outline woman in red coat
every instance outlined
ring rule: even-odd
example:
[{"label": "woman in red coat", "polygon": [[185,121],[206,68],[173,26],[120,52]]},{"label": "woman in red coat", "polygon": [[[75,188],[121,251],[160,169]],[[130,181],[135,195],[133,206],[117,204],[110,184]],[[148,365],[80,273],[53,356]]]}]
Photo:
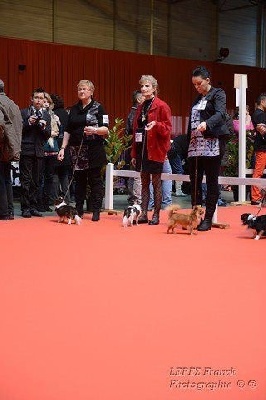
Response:
[{"label": "woman in red coat", "polygon": [[[158,84],[156,79],[150,75],[142,75],[140,82],[140,89],[142,94],[145,99],[143,103],[138,107],[133,124],[133,140],[131,156],[132,158],[132,164],[141,175],[142,191],[142,214],[139,219],[139,223],[148,223],[151,225],[158,225],[162,199],[161,176],[163,165],[168,151],[170,147],[171,123],[171,111],[168,105],[157,97]],[[154,213],[152,218],[149,222],[147,213],[150,193],[149,188],[151,178],[154,191]]]}]

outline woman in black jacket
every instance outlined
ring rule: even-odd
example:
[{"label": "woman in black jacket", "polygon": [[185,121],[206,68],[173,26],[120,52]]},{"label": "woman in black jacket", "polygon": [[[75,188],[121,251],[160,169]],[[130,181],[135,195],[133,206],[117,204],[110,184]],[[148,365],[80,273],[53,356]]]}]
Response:
[{"label": "woman in black jacket", "polygon": [[75,196],[76,206],[79,216],[82,217],[84,212],[83,207],[86,196],[87,185],[89,185],[91,192],[92,212],[93,210],[92,221],[99,221],[104,193],[102,170],[107,161],[104,146],[105,137],[108,133],[108,127],[109,119],[102,105],[93,98],[94,88],[94,84],[88,80],[82,80],[77,84],[78,94],[78,103],[71,107],[65,132],[61,148],[59,152],[58,159],[63,160],[66,146],[69,145],[70,154],[75,173]]},{"label": "woman in black jacket", "polygon": [[212,223],[212,218],[215,211],[219,194],[218,177],[220,172],[221,162],[225,148],[225,139],[229,132],[225,123],[226,105],[226,97],[225,92],[221,89],[212,87],[210,81],[210,73],[205,67],[201,66],[195,69],[192,74],[192,83],[199,94],[192,105],[188,128],[188,136],[189,144],[188,153],[189,171],[191,183],[191,194],[192,206],[202,204],[202,179],[205,172],[207,186],[205,218],[198,227],[198,231],[206,231],[211,229]]}]

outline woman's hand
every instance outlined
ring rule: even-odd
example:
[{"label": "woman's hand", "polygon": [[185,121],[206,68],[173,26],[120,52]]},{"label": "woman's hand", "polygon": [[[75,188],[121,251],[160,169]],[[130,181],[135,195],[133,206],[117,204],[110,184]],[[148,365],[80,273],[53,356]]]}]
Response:
[{"label": "woman's hand", "polygon": [[132,158],[131,161],[132,166],[135,168],[136,166],[136,159],[134,158]]},{"label": "woman's hand", "polygon": [[201,132],[204,132],[206,130],[206,126],[207,126],[205,121],[203,122],[202,122],[198,125],[197,130]]},{"label": "woman's hand", "polygon": [[92,126],[87,126],[84,128],[84,132],[86,136],[89,136],[97,134],[97,128]]},{"label": "woman's hand", "polygon": [[157,121],[153,121],[149,122],[146,126],[145,129],[148,130],[152,129],[157,123]]}]

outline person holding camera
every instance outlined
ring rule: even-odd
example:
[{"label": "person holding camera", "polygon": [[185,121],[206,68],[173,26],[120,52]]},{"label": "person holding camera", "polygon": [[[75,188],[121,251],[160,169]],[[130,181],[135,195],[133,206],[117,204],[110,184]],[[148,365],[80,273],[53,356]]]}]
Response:
[{"label": "person holding camera", "polygon": [[30,107],[22,110],[21,111],[23,122],[22,137],[20,163],[19,162],[21,189],[21,205],[22,217],[27,218],[34,216],[41,217],[42,215],[37,209],[37,198],[39,187],[40,175],[44,154],[44,145],[50,136],[51,134],[51,118],[47,110],[43,108],[45,97],[45,92],[43,88],[38,88],[33,91],[31,101]]}]

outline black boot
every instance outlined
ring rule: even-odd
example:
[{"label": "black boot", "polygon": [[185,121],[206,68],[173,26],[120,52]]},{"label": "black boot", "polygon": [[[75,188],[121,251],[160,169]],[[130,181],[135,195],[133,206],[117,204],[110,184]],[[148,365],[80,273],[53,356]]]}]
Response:
[{"label": "black boot", "polygon": [[95,221],[99,221],[100,219],[100,212],[99,210],[95,210],[94,212],[93,210],[93,214],[91,220],[95,222]]},{"label": "black boot", "polygon": [[141,224],[148,223],[148,219],[147,212],[143,212],[142,210],[142,213],[139,218],[138,220],[138,224]]},{"label": "black boot", "polygon": [[212,224],[212,220],[208,218],[204,218],[206,219],[202,220],[200,224],[198,225],[197,230],[200,231],[206,231],[211,230]]},{"label": "black boot", "polygon": [[152,218],[149,222],[149,225],[158,225],[159,223],[159,216],[161,208],[162,198],[161,178],[161,175],[159,174],[156,174],[152,175],[152,181],[154,192],[154,212]]},{"label": "black boot", "polygon": [[149,225],[158,225],[159,223],[159,214],[153,214],[153,216],[151,220],[149,220]]}]

